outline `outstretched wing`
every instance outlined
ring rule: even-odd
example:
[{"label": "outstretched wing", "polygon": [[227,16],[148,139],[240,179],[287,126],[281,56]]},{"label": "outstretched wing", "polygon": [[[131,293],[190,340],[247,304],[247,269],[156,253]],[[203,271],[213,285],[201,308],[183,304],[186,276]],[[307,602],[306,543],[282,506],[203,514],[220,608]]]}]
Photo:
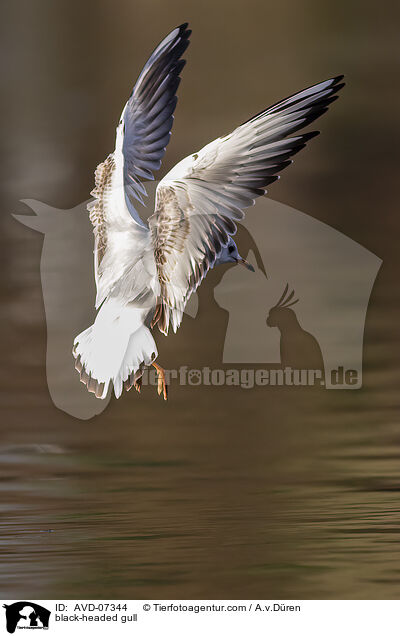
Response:
[{"label": "outstretched wing", "polygon": [[135,199],[142,202],[141,195],[146,193],[141,180],[153,179],[153,172],[159,168],[170,137],[173,120],[173,113],[177,100],[176,93],[180,80],[179,75],[185,63],[181,56],[188,46],[190,33],[186,23],[171,32],[154,51],[145,65],[124,108],[117,131],[115,151],[95,171],[95,187],[91,194],[96,198],[87,205],[95,234],[95,273],[98,292],[95,306],[100,305],[111,289],[115,290],[115,284],[130,272],[130,279],[136,278],[137,285],[128,292],[132,295],[141,293],[146,273],[143,269],[143,253],[149,243],[149,233],[147,225],[142,221],[134,206]]},{"label": "outstretched wing", "polygon": [[162,332],[167,333],[170,322],[175,332],[179,326],[187,300],[213,265],[222,248],[236,231],[236,222],[244,217],[244,209],[254,204],[255,198],[264,194],[268,185],[279,178],[277,174],[291,163],[291,156],[303,148],[308,140],[319,132],[312,132],[288,137],[312,122],[326,111],[330,103],[338,97],[334,94],[343,86],[341,75],[310,87],[280,102],[257,115],[237,128],[225,137],[219,138],[177,164],[157,186],[155,213],[149,221],[161,291],[155,321]]},{"label": "outstretched wing", "polygon": [[191,32],[185,23],[171,32],[156,48],[145,65],[137,81],[121,116],[124,129],[122,149],[124,160],[123,174],[126,200],[130,211],[135,218],[133,199],[141,200],[141,194],[147,194],[141,183],[141,179],[152,180],[154,171],[159,169],[170,138],[174,112],[177,101],[176,92],[180,82],[179,75],[186,62],[181,57],[188,46]]}]

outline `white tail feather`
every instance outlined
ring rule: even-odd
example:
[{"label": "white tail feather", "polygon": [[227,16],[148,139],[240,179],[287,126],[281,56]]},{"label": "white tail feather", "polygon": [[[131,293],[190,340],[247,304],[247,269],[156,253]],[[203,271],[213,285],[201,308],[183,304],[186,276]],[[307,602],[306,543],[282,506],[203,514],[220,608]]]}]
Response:
[{"label": "white tail feather", "polygon": [[76,367],[81,376],[81,381],[87,385],[88,390],[95,393],[97,397],[104,399],[107,394],[110,382],[114,384],[114,391],[117,398],[121,395],[123,388],[123,383],[145,365],[149,365],[157,358],[157,350],[155,342],[148,327],[144,324],[148,311],[131,305],[126,305],[117,299],[108,299],[101,307],[93,325],[77,336],[74,341],[73,354],[76,359]]}]

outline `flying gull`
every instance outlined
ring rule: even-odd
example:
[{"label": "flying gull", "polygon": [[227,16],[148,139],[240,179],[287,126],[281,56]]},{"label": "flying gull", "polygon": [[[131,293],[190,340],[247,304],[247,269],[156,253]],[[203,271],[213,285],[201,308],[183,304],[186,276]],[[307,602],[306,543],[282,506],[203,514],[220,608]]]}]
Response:
[{"label": "flying gull", "polygon": [[87,206],[94,229],[95,245],[94,249],[97,315],[94,324],[76,337],[73,348],[75,366],[88,390],[100,398],[105,398],[111,383],[117,398],[133,386],[140,392],[143,369],[153,366],[158,374],[158,393],[168,398],[164,370],[156,361],[158,353],[152,330],[156,327],[166,336],[170,326],[175,333],[180,325],[187,301],[210,270],[220,264],[233,263],[252,268],[240,255],[233,237],[237,231],[236,223],[244,218],[244,209],[254,204],[256,198],[265,194],[267,186],[279,178],[278,174],[291,163],[291,157],[319,132],[297,133],[324,113],[343,85],[341,76],[318,83],[262,111],[228,134],[213,141],[200,150],[180,161],[160,182],[156,190],[155,209],[147,224],[141,219],[136,206],[146,194],[144,182],[153,179],[169,142],[181,73],[185,63],[182,57],[189,43],[190,30],[183,24],[171,32],[156,48],[142,70],[124,109],[117,129],[115,150],[96,169],[93,199]]}]

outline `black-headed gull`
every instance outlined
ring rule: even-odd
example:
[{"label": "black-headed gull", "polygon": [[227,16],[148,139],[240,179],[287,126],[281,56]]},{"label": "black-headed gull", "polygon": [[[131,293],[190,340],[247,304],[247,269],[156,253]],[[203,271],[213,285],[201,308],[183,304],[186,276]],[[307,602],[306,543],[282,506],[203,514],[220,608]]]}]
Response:
[{"label": "black-headed gull", "polygon": [[241,125],[228,135],[218,138],[177,164],[160,182],[156,191],[155,209],[147,224],[141,219],[135,206],[146,193],[143,182],[154,178],[153,173],[158,170],[170,138],[180,73],[185,63],[181,58],[189,43],[190,30],[183,24],[171,32],[157,47],[145,65],[124,108],[116,133],[115,151],[95,170],[94,200],[88,206],[95,237],[95,276],[97,289],[96,306],[99,310],[94,324],[76,337],[73,349],[75,364],[82,382],[99,398],[105,398],[112,382],[116,398],[133,386],[140,392],[143,369],[151,364],[158,372],[158,393],[167,396],[164,370],[155,362],[158,351],[151,331],[156,325],[166,336],[170,325],[175,332],[179,327],[187,301],[211,268],[222,263],[240,263],[252,268],[240,255],[232,237],[236,232],[236,223],[244,217],[244,209],[254,204],[254,200],[266,192],[266,187],[279,178],[278,173],[291,163],[291,157],[319,132],[292,135],[324,113],[343,85],[341,76],[318,83],[268,108]]}]

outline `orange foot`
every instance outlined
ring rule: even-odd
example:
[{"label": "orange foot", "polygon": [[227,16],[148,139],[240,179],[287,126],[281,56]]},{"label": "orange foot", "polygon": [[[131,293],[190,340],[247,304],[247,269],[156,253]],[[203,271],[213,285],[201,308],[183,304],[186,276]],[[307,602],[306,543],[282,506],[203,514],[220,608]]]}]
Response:
[{"label": "orange foot", "polygon": [[163,368],[159,365],[153,361],[152,365],[156,370],[158,378],[158,395],[164,394],[163,395],[164,400],[167,400],[168,395],[167,394],[167,386],[165,376],[165,372]]}]

